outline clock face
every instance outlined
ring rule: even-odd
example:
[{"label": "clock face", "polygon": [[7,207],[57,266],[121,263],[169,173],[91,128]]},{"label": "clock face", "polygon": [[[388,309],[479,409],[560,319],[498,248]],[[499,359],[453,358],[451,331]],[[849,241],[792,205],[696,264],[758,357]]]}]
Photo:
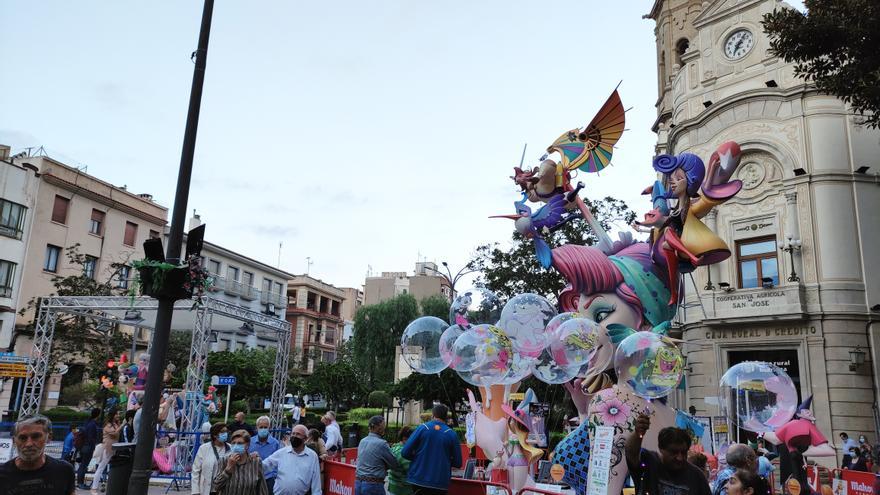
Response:
[{"label": "clock face", "polygon": [[730,34],[724,43],[724,54],[730,59],[736,60],[745,56],[751,49],[754,43],[754,39],[752,34],[749,30],[741,29]]}]

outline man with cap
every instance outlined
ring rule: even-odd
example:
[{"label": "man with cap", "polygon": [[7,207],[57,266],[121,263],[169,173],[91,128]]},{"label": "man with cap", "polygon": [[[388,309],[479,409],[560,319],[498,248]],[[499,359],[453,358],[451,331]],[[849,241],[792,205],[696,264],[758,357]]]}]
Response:
[{"label": "man with cap", "polygon": [[355,495],[385,495],[384,482],[388,469],[398,468],[398,464],[388,444],[383,437],[385,430],[385,419],[381,416],[377,415],[370,418],[368,425],[370,433],[359,442],[358,449],[355,483]]}]

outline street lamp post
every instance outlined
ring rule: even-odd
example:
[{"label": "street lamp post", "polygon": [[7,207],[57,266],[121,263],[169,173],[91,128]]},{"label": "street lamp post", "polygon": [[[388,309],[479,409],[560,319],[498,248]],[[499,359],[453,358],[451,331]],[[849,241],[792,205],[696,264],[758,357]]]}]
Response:
[{"label": "street lamp post", "polygon": [[450,301],[454,300],[456,291],[455,288],[456,283],[465,275],[478,271],[477,269],[469,268],[473,265],[469,263],[462,267],[454,277],[446,261],[442,261],[441,263],[446,270],[446,274],[434,268],[427,266],[424,268],[434,272],[446,280],[449,285],[451,290]]},{"label": "street lamp post", "polygon": [[[132,472],[129,480],[127,494],[132,495],[146,495],[148,492],[158,408],[162,390],[162,378],[166,363],[166,357],[169,340],[174,300],[162,298],[159,302],[151,348],[151,365],[147,378],[138,435],[140,448],[135,449]],[[175,263],[179,261],[181,254],[184,224],[186,216],[200,108],[214,0],[205,0],[203,10],[197,50],[193,54],[195,65],[178,176],[166,257],[169,262]]]},{"label": "street lamp post", "polygon": [[781,250],[788,253],[790,255],[791,273],[787,280],[790,282],[799,282],[800,280],[795,271],[794,252],[801,250],[802,241],[801,240],[788,237]]}]

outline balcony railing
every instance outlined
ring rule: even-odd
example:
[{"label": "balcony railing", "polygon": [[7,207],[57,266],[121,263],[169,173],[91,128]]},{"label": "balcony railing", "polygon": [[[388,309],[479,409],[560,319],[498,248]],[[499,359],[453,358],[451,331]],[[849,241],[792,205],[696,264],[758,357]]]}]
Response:
[{"label": "balcony railing", "polygon": [[226,281],[225,277],[220,276],[216,274],[209,273],[209,275],[213,281],[213,282],[209,290],[214,292],[224,290],[226,286]]},{"label": "balcony railing", "polygon": [[242,299],[249,300],[254,300],[260,297],[260,293],[261,291],[249,285],[242,284],[241,291],[239,294]]},{"label": "balcony railing", "polygon": [[260,292],[260,300],[262,304],[266,304],[270,303],[275,305],[277,307],[281,307],[286,306],[286,296],[275,292]]},{"label": "balcony railing", "polygon": [[21,229],[4,225],[0,225],[0,235],[17,239],[21,239],[23,232]]},{"label": "balcony railing", "polygon": [[233,295],[241,295],[243,287],[241,283],[237,281],[233,280],[227,279],[226,286],[224,290],[226,294]]}]

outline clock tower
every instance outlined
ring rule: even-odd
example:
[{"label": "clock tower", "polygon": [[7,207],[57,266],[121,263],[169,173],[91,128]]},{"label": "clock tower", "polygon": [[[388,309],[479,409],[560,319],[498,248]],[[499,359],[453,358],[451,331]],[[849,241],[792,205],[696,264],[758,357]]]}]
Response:
[{"label": "clock tower", "polygon": [[[742,147],[742,162],[734,177],[744,184],[739,194],[701,219],[728,244],[732,255],[722,263],[700,268],[684,277],[685,297],[674,323],[685,341],[688,364],[686,405],[693,405],[701,416],[718,415],[721,402],[718,386],[722,374],[732,365],[748,360],[769,361],[784,369],[794,381],[800,400],[813,395],[813,409],[820,430],[833,439],[843,430],[877,439],[880,353],[880,217],[880,131],[868,129],[843,101],[818,91],[815,86],[795,76],[793,65],[773,54],[761,23],[764,14],[791,6],[779,0],[656,0],[646,17],[655,21],[658,85],[657,118],[652,128],[657,135],[656,153],[693,153],[706,160],[720,144],[733,139]],[[730,441],[750,439],[752,433],[732,428]],[[837,465],[834,459],[815,459],[822,464]]]}]

